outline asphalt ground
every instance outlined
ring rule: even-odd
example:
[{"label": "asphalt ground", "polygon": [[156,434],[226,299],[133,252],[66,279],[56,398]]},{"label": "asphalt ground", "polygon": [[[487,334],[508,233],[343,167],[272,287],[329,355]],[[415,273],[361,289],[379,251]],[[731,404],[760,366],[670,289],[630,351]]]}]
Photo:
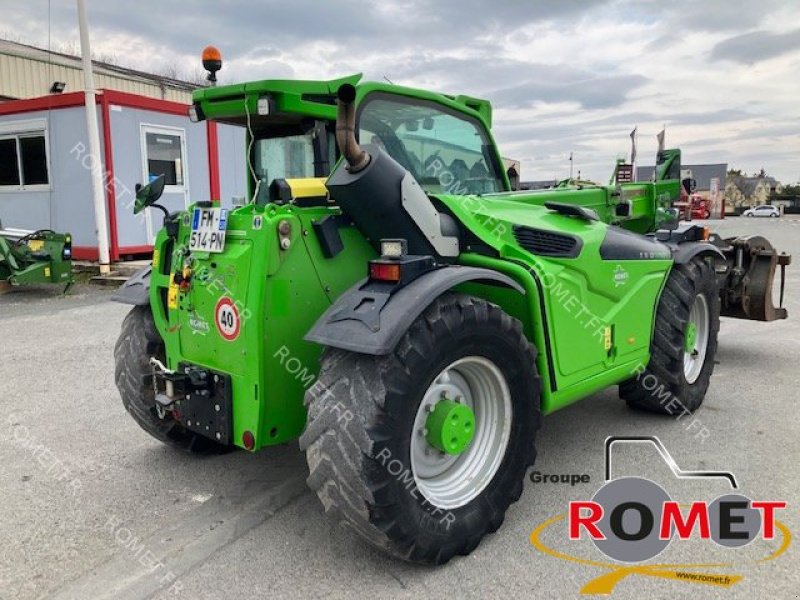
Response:
[{"label": "asphalt ground", "polygon": [[[657,435],[682,468],[733,471],[744,494],[754,499],[788,501],[788,508],[777,515],[791,534],[800,535],[798,368],[800,361],[800,266],[789,267],[786,294],[790,320],[770,324],[722,319],[716,367],[704,405],[694,416],[680,419],[638,413],[627,409],[612,387],[546,418],[537,440],[538,458],[534,470],[546,474],[586,474],[590,481],[573,485],[527,481],[523,497],[508,511],[504,525],[470,554],[437,568],[411,565],[387,558],[327,521],[316,498],[305,486],[306,469],[303,454],[293,444],[252,455],[241,452],[199,459],[167,449],[141,431],[124,410],[114,387],[112,349],[127,307],[110,302],[108,289],[80,285],[66,298],[50,287],[17,288],[0,300],[0,599],[46,598],[233,598],[578,597],[584,585],[612,571],[613,565],[589,541],[567,542],[564,521],[549,521],[566,511],[568,501],[589,499],[604,482],[603,442],[607,436]],[[800,563],[796,538],[781,555],[769,560],[785,538],[782,532],[774,541],[757,540],[742,550],[722,550],[709,541],[673,541],[656,562],[680,565],[713,564],[717,567],[676,566],[666,571],[743,577],[727,588],[650,572],[628,573],[613,586],[614,598],[800,598]],[[656,453],[643,445],[615,449],[613,476],[638,475],[657,481],[678,501],[708,500],[731,491],[721,480],[676,480]],[[800,256],[800,220],[737,219],[713,224],[721,234],[763,234],[780,249]],[[551,553],[532,546],[531,533],[544,524],[537,538]]]}]

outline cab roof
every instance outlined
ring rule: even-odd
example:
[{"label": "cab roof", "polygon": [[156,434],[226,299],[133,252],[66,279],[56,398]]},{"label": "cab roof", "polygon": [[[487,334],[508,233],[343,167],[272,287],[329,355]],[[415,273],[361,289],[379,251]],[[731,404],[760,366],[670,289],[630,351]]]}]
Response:
[{"label": "cab roof", "polygon": [[[487,128],[491,128],[492,109],[489,101],[464,95],[455,96],[379,82],[362,81],[361,73],[338,79],[328,80],[262,80],[196,90],[193,94],[193,102],[201,118],[239,125],[247,125],[248,115],[252,125],[296,122],[304,118],[333,121],[336,117],[336,93],[339,87],[346,83],[354,85],[357,91],[357,102],[368,93],[376,91],[435,102],[480,119],[484,122]],[[258,99],[266,99],[270,115],[258,115]]]}]

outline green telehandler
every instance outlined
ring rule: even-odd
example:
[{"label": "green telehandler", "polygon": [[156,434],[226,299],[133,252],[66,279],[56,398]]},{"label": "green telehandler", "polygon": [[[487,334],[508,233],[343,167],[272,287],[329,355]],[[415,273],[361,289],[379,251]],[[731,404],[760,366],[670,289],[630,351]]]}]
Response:
[{"label": "green telehandler", "polygon": [[[250,452],[299,439],[310,469],[308,482],[330,515],[379,548],[408,561],[437,564],[472,551],[486,534],[497,530],[509,505],[520,498],[526,471],[534,463],[536,434],[543,416],[613,384],[630,407],[662,413],[697,410],[703,402],[713,368],[721,315],[768,321],[788,316],[771,302],[776,265],[789,263],[762,238],[721,239],[699,225],[678,225],[670,204],[679,195],[680,151],[661,151],[654,182],[601,186],[579,183],[537,192],[513,192],[491,133],[490,102],[351,78],[330,81],[261,81],[197,90],[190,116],[246,127],[249,203],[229,210],[210,200],[200,200],[181,213],[164,212],[164,226],[156,238],[152,265],[121,288],[115,299],[132,305],[115,348],[116,381],[125,407],[144,430],[163,442],[196,454],[240,448]],[[158,206],[163,177],[138,190],[136,211]]]}]

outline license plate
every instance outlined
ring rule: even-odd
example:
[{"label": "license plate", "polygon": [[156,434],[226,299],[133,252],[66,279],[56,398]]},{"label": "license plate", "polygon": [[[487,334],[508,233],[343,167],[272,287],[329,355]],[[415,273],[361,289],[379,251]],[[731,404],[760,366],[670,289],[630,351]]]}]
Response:
[{"label": "license plate", "polygon": [[223,208],[194,208],[192,227],[189,248],[194,251],[218,253],[224,251],[228,210]]}]

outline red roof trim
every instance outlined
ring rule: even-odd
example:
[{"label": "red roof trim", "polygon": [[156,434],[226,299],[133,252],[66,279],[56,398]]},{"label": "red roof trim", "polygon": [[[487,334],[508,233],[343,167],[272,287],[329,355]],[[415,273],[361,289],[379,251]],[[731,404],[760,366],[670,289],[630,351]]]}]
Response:
[{"label": "red roof trim", "polygon": [[72,107],[83,106],[85,96],[83,92],[72,92],[61,94],[53,94],[36,98],[16,100],[12,100],[0,103],[0,115],[5,115]]},{"label": "red roof trim", "polygon": [[154,98],[107,89],[102,91],[108,102],[112,104],[170,114],[180,115],[188,118],[188,105],[182,103]]},{"label": "red roof trim", "polygon": [[[83,106],[85,95],[83,91],[55,94],[34,98],[8,101],[0,103],[0,115],[14,114],[72,107]],[[160,99],[112,90],[102,90],[97,93],[98,102],[105,96],[107,102],[117,105],[188,117],[188,105],[183,103]]]}]

